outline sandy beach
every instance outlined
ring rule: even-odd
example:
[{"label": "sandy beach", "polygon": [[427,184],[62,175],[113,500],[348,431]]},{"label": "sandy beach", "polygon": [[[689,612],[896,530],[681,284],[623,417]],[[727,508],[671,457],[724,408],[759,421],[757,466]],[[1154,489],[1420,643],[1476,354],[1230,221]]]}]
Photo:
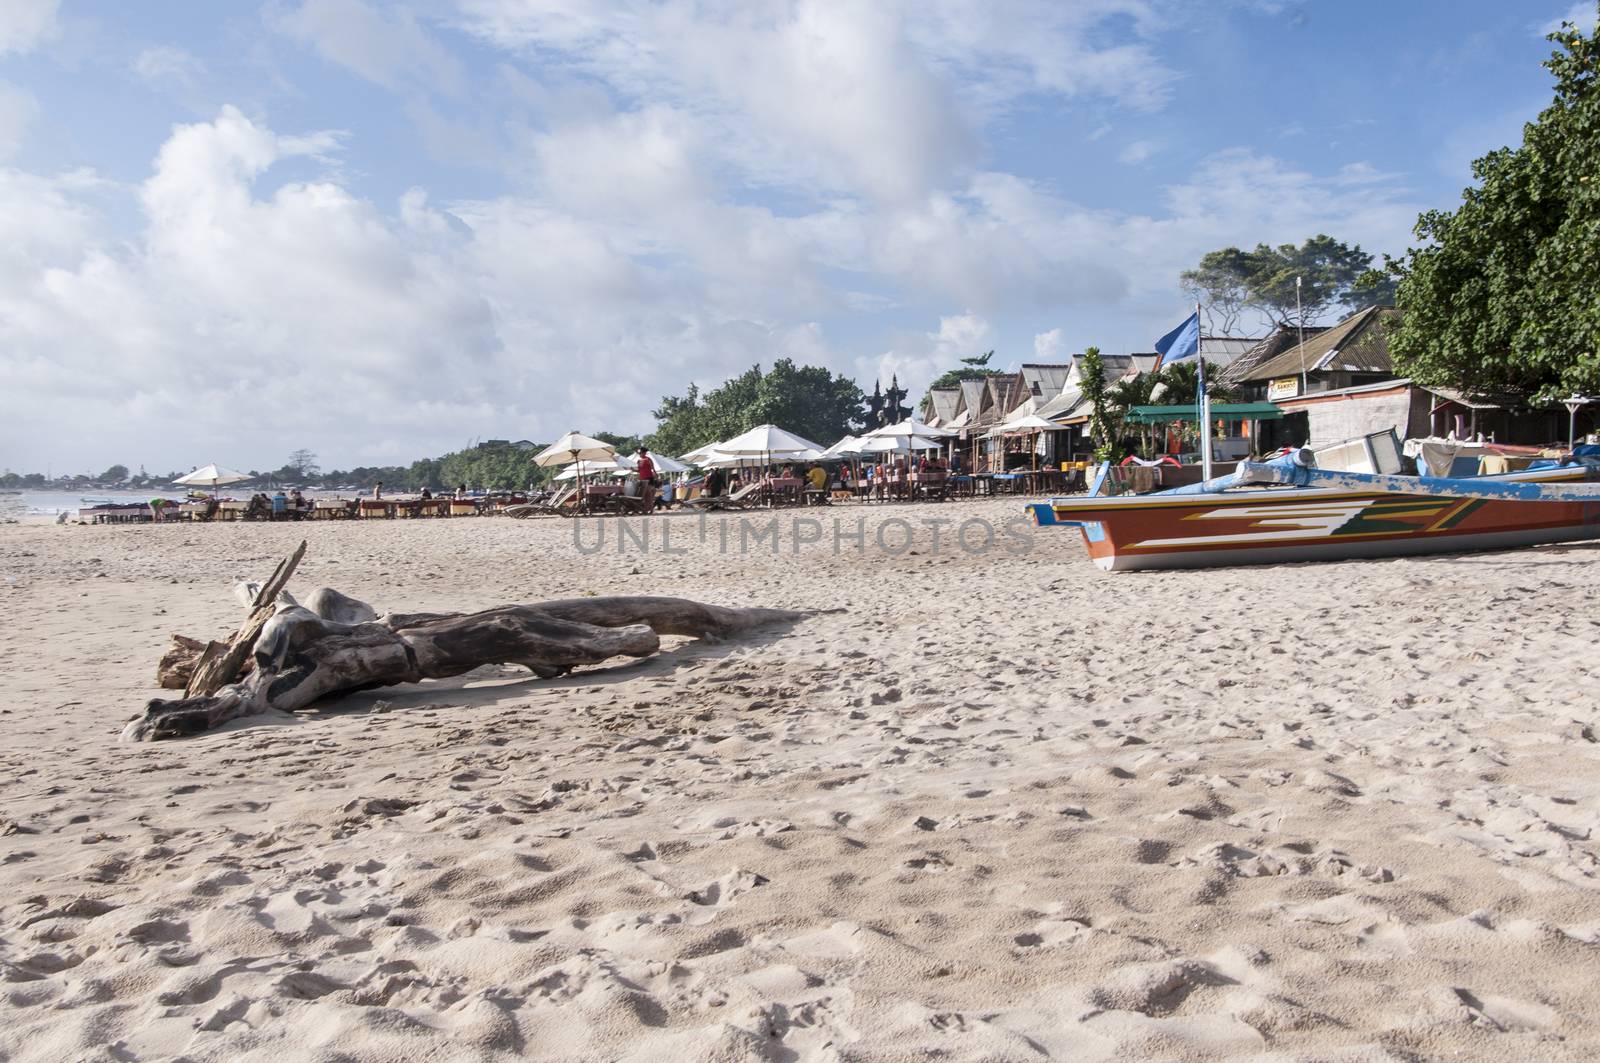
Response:
[{"label": "sandy beach", "polygon": [[[1066,531],[977,553],[935,544],[923,518],[1011,518],[1017,501],[828,510],[822,520],[867,518],[867,549],[820,543],[724,554],[673,515],[675,555],[578,551],[572,521],[489,519],[260,525],[0,528],[0,1060],[482,1060],[1593,1059],[1600,1051],[1599,736],[1592,664],[1600,616],[1600,548],[1590,545],[1475,556],[1187,573],[1101,574]],[[542,682],[511,668],[353,696],[309,713],[252,718],[196,738],[132,746],[117,733],[150,697],[169,633],[221,638],[243,619],[230,582],[264,578],[303,535],[311,544],[292,591],[331,585],[386,610],[463,610],[595,593],[680,595],[722,604],[844,610],[727,644],[671,640],[661,653]],[[876,525],[907,520],[918,539],[895,556],[876,548]]]}]

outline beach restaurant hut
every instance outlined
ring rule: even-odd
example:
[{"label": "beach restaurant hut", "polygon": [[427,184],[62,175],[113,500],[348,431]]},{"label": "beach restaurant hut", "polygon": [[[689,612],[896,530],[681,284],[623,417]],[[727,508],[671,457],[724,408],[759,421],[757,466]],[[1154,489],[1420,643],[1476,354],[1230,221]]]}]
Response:
[{"label": "beach restaurant hut", "polygon": [[[1024,437],[1028,439],[1027,451],[1030,455],[1029,469],[1038,469],[1040,456],[1043,452],[1043,433],[1065,431],[1065,427],[1031,412],[1013,418],[990,430],[987,436],[993,440]],[[997,445],[1003,449],[1005,443],[1001,442]]]}]

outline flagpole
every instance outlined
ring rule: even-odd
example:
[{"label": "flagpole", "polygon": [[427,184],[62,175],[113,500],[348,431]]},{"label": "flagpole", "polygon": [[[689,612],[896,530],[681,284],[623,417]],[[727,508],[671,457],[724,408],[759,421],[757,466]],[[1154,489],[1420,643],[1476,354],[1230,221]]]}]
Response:
[{"label": "flagpole", "polygon": [[1200,322],[1201,306],[1197,300],[1196,307],[1196,351],[1199,358],[1198,381],[1199,403],[1199,413],[1201,420],[1201,447],[1202,477],[1205,482],[1212,479],[1212,459],[1210,402],[1205,379],[1205,364],[1201,347]]}]

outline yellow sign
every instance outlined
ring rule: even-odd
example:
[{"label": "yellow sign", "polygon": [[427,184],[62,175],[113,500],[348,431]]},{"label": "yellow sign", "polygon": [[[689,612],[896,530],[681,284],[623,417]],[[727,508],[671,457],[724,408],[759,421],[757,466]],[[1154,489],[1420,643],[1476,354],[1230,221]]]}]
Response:
[{"label": "yellow sign", "polygon": [[1272,402],[1284,399],[1297,397],[1300,393],[1300,379],[1296,377],[1286,377],[1270,380],[1267,391],[1267,401]]}]

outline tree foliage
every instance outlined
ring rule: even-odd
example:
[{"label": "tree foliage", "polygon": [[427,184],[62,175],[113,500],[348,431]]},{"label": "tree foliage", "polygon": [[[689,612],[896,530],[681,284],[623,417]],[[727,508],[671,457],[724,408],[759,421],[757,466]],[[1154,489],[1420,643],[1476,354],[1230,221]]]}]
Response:
[{"label": "tree foliage", "polygon": [[995,354],[993,349],[983,354],[960,359],[961,365],[957,368],[946,371],[929,384],[927,391],[958,387],[961,381],[982,379],[991,376],[1001,375],[1001,371],[987,367]]},{"label": "tree foliage", "polygon": [[1079,392],[1090,404],[1089,435],[1091,442],[1098,441],[1097,457],[1104,457],[1101,451],[1109,449],[1111,425],[1109,389],[1105,379],[1105,365],[1098,347],[1090,346],[1084,352],[1078,366]]},{"label": "tree foliage", "polygon": [[[1370,301],[1383,301],[1391,294],[1372,269],[1375,256],[1321,233],[1298,246],[1258,244],[1251,252],[1233,246],[1205,254],[1197,268],[1179,274],[1183,290],[1201,304],[1211,330],[1226,335],[1236,332],[1245,313],[1255,313],[1268,327],[1315,323],[1336,306],[1370,305]],[[1297,303],[1296,278],[1302,280]]]},{"label": "tree foliage", "polygon": [[762,424],[773,424],[825,445],[859,429],[863,397],[856,383],[823,367],[798,366],[788,358],[776,360],[765,373],[758,364],[702,396],[693,384],[684,396],[665,396],[656,410],[657,428],[645,441],[653,451],[669,455],[680,455],[705,444],[726,439]]},{"label": "tree foliage", "polygon": [[1544,65],[1555,78],[1555,99],[1524,131],[1521,145],[1492,152],[1473,163],[1474,186],[1466,189],[1457,210],[1424,212],[1413,231],[1423,244],[1389,266],[1399,281],[1397,304],[1402,313],[1389,338],[1397,370],[1424,384],[1457,388],[1470,393],[1511,392],[1544,401],[1571,392],[1600,392],[1600,80],[1600,31],[1586,36],[1569,23],[1548,39],[1558,46]]}]

